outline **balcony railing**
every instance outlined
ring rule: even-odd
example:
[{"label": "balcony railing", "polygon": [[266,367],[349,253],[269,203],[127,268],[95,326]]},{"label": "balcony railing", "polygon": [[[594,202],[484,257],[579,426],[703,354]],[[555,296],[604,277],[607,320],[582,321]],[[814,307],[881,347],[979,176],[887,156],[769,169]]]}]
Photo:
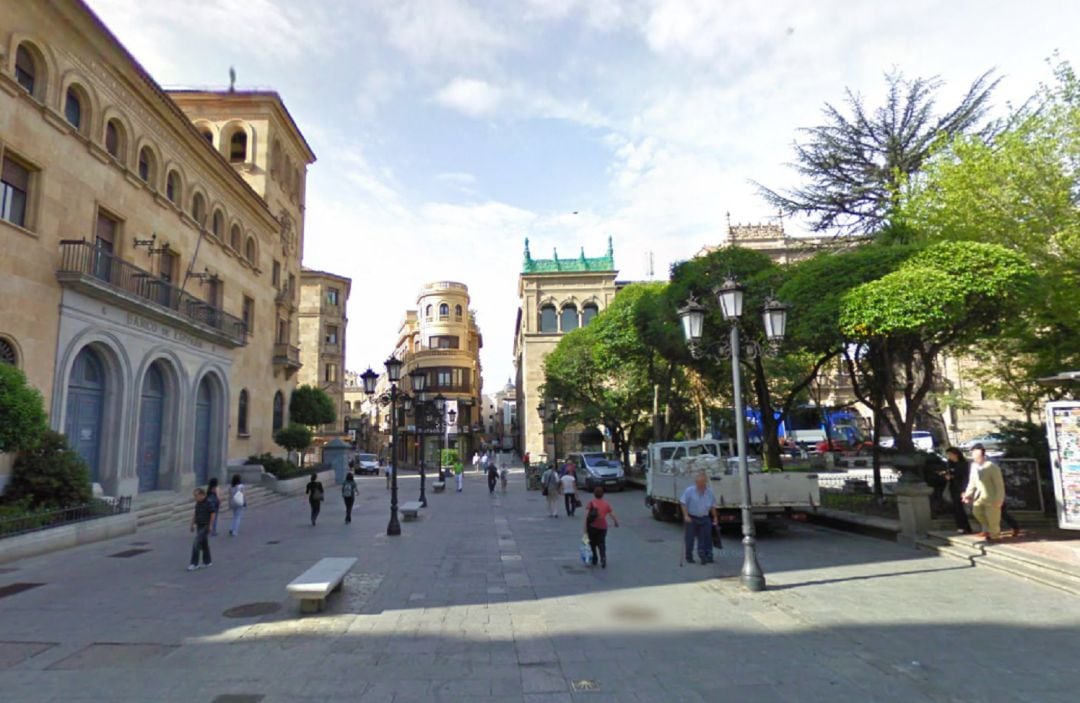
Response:
[{"label": "balcony railing", "polygon": [[300,358],[300,349],[287,343],[275,343],[273,354],[273,362],[275,366],[281,366],[293,369],[298,369],[301,367]]},{"label": "balcony railing", "polygon": [[194,332],[234,347],[246,345],[246,325],[242,319],[184,291],[165,280],[128,262],[121,258],[84,240],[62,240],[60,244],[61,259],[57,274],[59,280],[93,290],[109,292],[118,303],[138,303],[141,311],[159,313],[171,322],[185,323]]}]

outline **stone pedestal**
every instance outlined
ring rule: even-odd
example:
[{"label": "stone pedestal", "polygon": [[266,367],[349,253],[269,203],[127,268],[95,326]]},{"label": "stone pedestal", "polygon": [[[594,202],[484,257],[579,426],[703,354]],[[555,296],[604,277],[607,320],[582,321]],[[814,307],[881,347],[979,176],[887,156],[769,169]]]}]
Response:
[{"label": "stone pedestal", "polygon": [[894,492],[897,498],[901,530],[897,538],[899,542],[913,545],[917,539],[924,537],[928,533],[931,523],[930,496],[934,490],[923,482],[907,482],[901,481],[896,484]]},{"label": "stone pedestal", "polygon": [[335,480],[339,485],[344,482],[348,462],[347,455],[350,447],[340,439],[336,438],[325,445],[322,450],[323,462],[329,465],[334,472]]}]

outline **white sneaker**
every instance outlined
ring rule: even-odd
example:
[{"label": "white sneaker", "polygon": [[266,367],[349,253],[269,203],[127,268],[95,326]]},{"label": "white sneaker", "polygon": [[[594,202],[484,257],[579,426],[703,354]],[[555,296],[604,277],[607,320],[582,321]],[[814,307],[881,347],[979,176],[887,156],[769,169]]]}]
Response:
[{"label": "white sneaker", "polygon": [[208,562],[203,564],[202,568],[209,568],[211,565],[212,567],[212,562]]},{"label": "white sneaker", "polygon": [[193,564],[189,564],[187,567],[187,571],[193,571],[198,569],[198,566]]}]

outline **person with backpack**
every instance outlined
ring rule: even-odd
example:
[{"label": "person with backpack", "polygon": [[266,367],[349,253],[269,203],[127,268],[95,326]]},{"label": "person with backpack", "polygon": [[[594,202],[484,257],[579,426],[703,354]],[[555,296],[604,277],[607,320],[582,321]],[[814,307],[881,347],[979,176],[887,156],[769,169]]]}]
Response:
[{"label": "person with backpack", "polygon": [[305,493],[306,498],[310,506],[310,513],[311,525],[315,526],[319,514],[321,509],[321,504],[324,499],[324,492],[323,485],[318,480],[317,473],[312,473],[309,482],[306,486]]},{"label": "person with backpack", "polygon": [[231,538],[237,536],[240,523],[244,512],[246,508],[246,498],[243,485],[240,474],[234,474],[232,478],[229,490],[229,505],[232,516],[229,534]]},{"label": "person with backpack", "polygon": [[603,498],[604,490],[602,486],[597,486],[593,493],[594,497],[586,507],[585,532],[588,538],[591,551],[591,563],[594,567],[598,562],[601,567],[606,569],[606,538],[608,526],[607,519],[609,515],[615,527],[620,526],[610,504]]},{"label": "person with backpack", "polygon": [[558,517],[556,506],[559,492],[559,476],[553,465],[549,464],[547,468],[541,476],[540,482],[543,496],[546,497],[548,516],[554,519]]},{"label": "person with backpack", "polygon": [[341,490],[346,512],[345,524],[350,524],[353,505],[358,492],[353,473],[350,472],[346,474]]}]

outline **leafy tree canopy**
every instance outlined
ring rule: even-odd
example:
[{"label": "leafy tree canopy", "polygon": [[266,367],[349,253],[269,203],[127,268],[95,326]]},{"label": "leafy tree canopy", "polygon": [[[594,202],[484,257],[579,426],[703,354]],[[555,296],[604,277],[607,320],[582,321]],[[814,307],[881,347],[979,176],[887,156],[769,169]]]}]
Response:
[{"label": "leafy tree canopy", "polygon": [[41,395],[36,389],[29,385],[23,372],[14,366],[0,362],[0,453],[17,451],[34,445],[47,427],[47,419]]},{"label": "leafy tree canopy", "polygon": [[15,459],[11,479],[6,488],[4,496],[7,501],[25,501],[31,509],[45,508],[49,509],[71,507],[88,503],[92,497],[90,475],[85,463],[79,454],[68,447],[67,440],[63,434],[47,429],[40,432],[34,445],[19,452]]},{"label": "leafy tree canopy", "polygon": [[275,443],[289,451],[296,451],[300,453],[300,459],[301,467],[303,464],[303,453],[312,443],[314,438],[311,429],[303,424],[293,423],[275,432],[274,437]]},{"label": "leafy tree canopy", "polygon": [[938,77],[909,79],[895,70],[885,75],[886,93],[884,104],[876,108],[867,107],[861,95],[850,89],[846,90],[845,106],[825,105],[823,124],[802,130],[806,140],[795,144],[795,168],[806,184],[787,191],[777,191],[758,185],[763,197],[786,214],[807,216],[812,230],[833,232],[842,235],[865,235],[878,233],[886,227],[896,207],[901,188],[908,177],[921,169],[938,140],[968,133],[988,134],[993,128],[984,121],[991,95],[998,82],[989,71],[973,81],[957,105],[943,113],[936,109],[937,94],[943,83]]},{"label": "leafy tree canopy", "polygon": [[332,423],[336,421],[336,409],[332,398],[322,389],[308,385],[296,387],[291,395],[289,409],[290,421],[311,427]]}]

